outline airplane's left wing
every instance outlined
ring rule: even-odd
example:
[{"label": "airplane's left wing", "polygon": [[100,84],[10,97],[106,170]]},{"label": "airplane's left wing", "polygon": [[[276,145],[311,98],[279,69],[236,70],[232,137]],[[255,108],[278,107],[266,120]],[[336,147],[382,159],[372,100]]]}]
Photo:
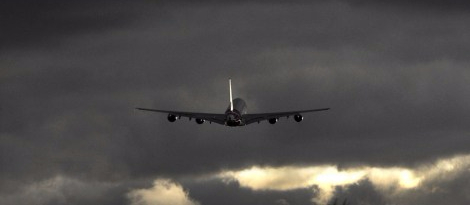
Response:
[{"label": "airplane's left wing", "polygon": [[187,117],[191,119],[193,118],[198,119],[202,119],[211,122],[217,123],[223,125],[225,124],[225,115],[223,114],[202,113],[186,112],[176,111],[160,110],[144,108],[136,108],[137,110],[150,111],[155,112],[166,113],[172,115],[173,115],[179,118],[182,117]]},{"label": "airplane's left wing", "polygon": [[283,112],[269,113],[249,114],[242,115],[245,120],[245,124],[247,125],[255,122],[259,122],[265,120],[273,119],[273,118],[277,119],[283,117],[287,117],[296,115],[300,115],[300,113],[315,112],[328,110],[331,108],[323,108],[319,109],[308,110],[294,111]]}]

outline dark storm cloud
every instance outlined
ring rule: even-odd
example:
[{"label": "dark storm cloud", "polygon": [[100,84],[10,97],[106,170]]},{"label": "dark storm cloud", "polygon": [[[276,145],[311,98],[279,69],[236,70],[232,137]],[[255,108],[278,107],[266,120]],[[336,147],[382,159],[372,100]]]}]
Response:
[{"label": "dark storm cloud", "polygon": [[444,175],[437,179],[424,184],[422,189],[413,190],[407,193],[402,196],[400,201],[403,203],[416,204],[464,204],[468,203],[470,199],[467,193],[470,189],[470,174],[467,168],[467,170],[461,173],[457,174],[457,177],[451,177],[451,179],[445,180],[449,176]]},{"label": "dark storm cloud", "polygon": [[222,203],[229,205],[245,204],[260,205],[266,204],[279,205],[308,205],[312,204],[311,200],[315,195],[315,188],[302,189],[298,189],[287,191],[255,191],[245,188],[240,187],[238,183],[232,182],[227,184],[219,180],[210,180],[203,183],[191,182],[181,183],[188,190],[189,196],[204,205],[216,205]]},{"label": "dark storm cloud", "polygon": [[[387,166],[405,165],[410,166],[441,157],[468,152],[469,101],[468,96],[470,74],[468,70],[469,32],[469,15],[421,10],[411,11],[393,8],[381,10],[368,7],[356,7],[344,2],[305,4],[264,4],[245,2],[241,4],[169,4],[162,8],[161,4],[145,3],[140,4],[101,2],[38,3],[22,1],[2,7],[2,44],[0,86],[1,131],[0,136],[0,190],[5,193],[34,182],[48,179],[63,174],[101,182],[181,176],[216,172],[222,169],[238,169],[253,165],[277,165],[337,163],[346,166],[359,164]],[[234,94],[247,100],[249,112],[261,112],[311,108],[329,106],[332,111],[305,115],[305,121],[299,124],[283,119],[274,127],[266,123],[233,129],[215,125],[198,126],[192,121],[183,120],[170,124],[163,115],[131,111],[136,106],[208,112],[223,112],[228,103],[227,77],[234,78]],[[203,199],[205,193],[200,192],[193,196]],[[51,47],[58,40],[64,42]]]},{"label": "dark storm cloud", "polygon": [[348,2],[362,6],[366,5],[387,6],[391,6],[406,7],[412,9],[432,9],[444,11],[449,9],[452,10],[466,10],[470,8],[470,2],[463,0],[451,0],[447,1],[443,0],[416,0],[412,1],[400,0],[387,0],[381,1],[359,0],[345,0]]},{"label": "dark storm cloud", "polygon": [[0,49],[24,47],[25,46],[36,46],[41,47],[56,46],[61,43],[61,38],[70,37],[81,33],[105,31],[111,27],[121,27],[132,21],[134,16],[132,9],[134,5],[128,3],[124,1],[69,1],[49,0],[45,1],[23,0],[17,1],[3,1],[0,5],[0,27],[2,31],[0,34]]},{"label": "dark storm cloud", "polygon": [[[448,90],[465,89],[465,70],[454,67],[451,73],[443,72],[432,61],[428,64],[435,67],[422,72],[413,67],[416,62],[429,62],[429,57],[419,55],[412,59],[411,67],[400,57],[403,53],[385,49],[373,52],[389,39],[383,39],[391,28],[382,22],[390,22],[384,16],[391,15],[400,18],[398,14],[373,14],[385,19],[366,21],[370,14],[355,14],[352,9],[342,4],[334,4],[316,8],[246,6],[227,8],[229,15],[225,16],[219,7],[175,9],[176,15],[166,24],[150,24],[157,27],[142,31],[154,33],[151,37],[135,31],[134,35],[145,38],[123,36],[116,47],[116,42],[99,39],[86,39],[74,44],[77,48],[56,53],[52,51],[36,56],[35,61],[41,60],[42,69],[29,71],[25,75],[7,78],[3,81],[5,93],[11,100],[5,102],[3,107],[10,108],[21,101],[23,110],[6,109],[5,129],[21,130],[32,148],[23,154],[36,159],[36,151],[49,160],[54,153],[62,153],[55,163],[62,170],[106,175],[114,166],[121,165],[130,170],[121,170],[137,176],[143,174],[189,172],[223,166],[239,167],[247,163],[285,164],[293,161],[302,162],[355,161],[366,156],[371,161],[382,164],[384,157],[389,163],[408,162],[401,156],[432,157],[427,151],[406,148],[422,146],[421,139],[429,136],[420,129],[450,129],[446,126],[462,127],[468,118],[458,110],[465,109],[460,93],[444,93]],[[308,132],[297,128],[285,130],[291,137],[265,126],[251,127],[231,133],[220,127],[181,130],[162,133],[148,128],[152,119],[164,117],[143,113],[138,125],[126,110],[136,105],[160,106],[170,109],[213,109],[208,111],[216,112],[226,107],[226,76],[236,72],[234,83],[243,85],[235,92],[242,97],[247,96],[251,112],[323,106],[332,106],[331,112],[311,116],[317,120]],[[279,77],[266,75],[267,71],[276,73],[288,68],[297,69],[314,64],[312,70],[300,70],[299,73],[316,73],[306,77],[284,75]],[[388,139],[404,150],[389,148],[392,155],[370,156],[369,152],[378,152],[389,146],[389,142],[382,139]],[[406,50],[420,49],[419,44],[415,46],[409,38],[395,40]],[[451,152],[465,150],[464,142],[432,152]],[[433,133],[426,143],[441,144],[442,134]],[[344,9],[343,13],[334,15],[319,10],[333,10],[338,7]],[[214,137],[196,137],[215,128]],[[387,131],[375,140],[356,141]],[[423,20],[418,19],[399,30],[408,34],[407,28]],[[93,172],[88,171],[107,164],[109,160],[118,162]],[[382,68],[384,62],[406,67],[399,70],[388,65]],[[50,144],[51,131],[56,132],[55,145]],[[277,100],[278,96],[286,98],[291,106]],[[101,148],[83,153],[91,145]],[[33,64],[19,63],[18,67],[31,67]],[[43,152],[41,144],[50,148],[51,152]],[[428,117],[430,111],[446,109]],[[33,130],[27,131],[28,121],[32,123]],[[206,108],[211,101],[217,102],[212,108]],[[188,82],[202,85],[189,88]],[[328,26],[330,21],[344,26]],[[353,53],[355,49],[364,49],[364,53]],[[156,160],[147,164],[147,156]],[[151,105],[151,101],[160,101],[161,104]],[[272,80],[259,80],[263,75]],[[351,65],[365,67],[360,69],[350,67]],[[226,70],[213,70],[213,68],[230,68]],[[72,145],[65,153],[61,149]],[[104,46],[94,43],[103,40]],[[35,165],[24,160],[28,167]],[[204,80],[222,78],[214,82]],[[306,96],[306,89],[314,94]],[[217,90],[206,90],[217,85]],[[192,143],[186,143],[193,139],[199,140]],[[292,144],[286,150],[285,143]],[[50,122],[38,120],[48,118]],[[293,16],[292,11],[300,11]],[[92,46],[83,48],[81,44]],[[332,149],[319,149],[326,146]],[[437,44],[445,48],[446,44]],[[245,76],[249,72],[253,77]],[[226,163],[220,161],[228,158]]]},{"label": "dark storm cloud", "polygon": [[[369,16],[355,15],[347,6],[339,4],[320,8],[332,10],[337,6],[345,8],[343,15],[352,17],[347,20],[325,17],[330,12],[318,13],[297,7],[286,10],[280,7],[269,8],[244,6],[227,10],[232,14],[220,19],[224,12],[207,8],[183,8],[167,25],[158,24],[153,32],[155,36],[142,39],[123,37],[116,49],[115,42],[109,42],[103,47],[98,44],[83,48],[80,44],[88,45],[104,39],[87,39],[75,44],[77,48],[56,54],[54,50],[37,56],[36,61],[45,59],[54,63],[41,62],[41,70],[27,70],[25,75],[7,78],[3,81],[5,93],[11,100],[6,101],[3,107],[10,108],[20,102],[24,110],[6,109],[5,129],[20,130],[32,148],[23,154],[28,158],[37,158],[36,151],[49,160],[54,153],[62,153],[54,163],[59,166],[58,170],[106,175],[112,167],[121,164],[130,170],[122,170],[133,175],[148,174],[159,172],[170,173],[209,169],[213,166],[220,167],[220,160],[228,159],[227,166],[241,167],[247,158],[258,163],[290,163],[294,160],[302,162],[340,160],[346,155],[337,151],[363,153],[359,155],[349,155],[355,160],[369,155],[369,151],[382,150],[387,144],[351,141],[372,135],[385,129],[388,134],[383,134],[384,138],[393,138],[401,134],[406,139],[421,127],[436,127],[433,123],[441,124],[439,115],[428,123],[421,118],[429,109],[413,110],[419,106],[406,107],[416,99],[407,100],[402,92],[414,87],[412,78],[415,74],[402,70],[390,72],[385,69],[375,69],[357,70],[372,75],[348,79],[356,74],[356,68],[339,68],[352,62],[365,67],[375,66],[374,62],[354,62],[355,57],[391,61],[383,56],[355,55],[351,53],[337,53],[345,46],[361,48],[361,40],[367,46],[376,42],[382,43],[381,35],[387,31],[377,31],[374,27],[389,28],[374,20],[371,27],[360,22]],[[243,137],[202,137],[199,142],[187,143],[190,139],[198,139],[199,133],[212,132],[205,127],[195,131],[179,131],[171,133],[160,133],[150,129],[141,121],[149,121],[154,115],[145,114],[147,119],[138,120],[144,125],[130,124],[134,120],[124,111],[136,104],[149,104],[156,99],[165,103],[155,105],[169,108],[205,109],[211,100],[218,103],[210,112],[226,106],[225,81],[203,82],[211,75],[224,78],[230,73],[237,73],[241,83],[246,83],[246,88],[242,87],[240,95],[247,94],[253,105],[259,104],[258,111],[290,109],[277,100],[278,95],[292,100],[291,104],[304,95],[312,80],[318,87],[311,90],[314,94],[294,107],[330,106],[334,108],[331,113],[318,114],[325,119],[315,123],[310,135],[304,135],[305,131],[288,130],[295,138],[284,138],[285,133],[272,133],[264,127],[248,128],[235,134]],[[309,63],[295,56],[297,51],[316,62],[318,66],[331,67],[339,83],[330,88],[324,84],[335,79],[328,79],[328,71],[319,69],[305,72],[326,72],[326,79],[291,76],[273,77],[273,82],[254,79],[265,75],[266,71],[280,72],[288,66],[299,68]],[[185,97],[185,92],[170,96],[161,90],[178,90],[172,84],[196,94]],[[437,69],[422,74],[425,82],[441,75]],[[368,157],[377,162],[386,157],[394,163],[404,160],[399,156]],[[451,89],[463,86],[464,80],[452,75]],[[280,65],[257,59],[250,59],[250,55],[263,54],[258,58],[279,59]],[[330,129],[331,136],[326,136],[326,124],[338,124],[345,131]],[[215,91],[217,99],[210,98],[205,88],[214,86],[222,87]],[[403,76],[397,88],[392,82],[385,81],[390,76]],[[386,107],[387,120],[373,114],[378,110],[373,106],[379,106],[380,112]],[[329,27],[327,23],[322,23],[322,18],[338,22],[342,27]],[[338,148],[312,152],[324,143]],[[195,99],[197,94],[202,94],[203,102],[185,103],[185,100]],[[233,135],[216,126],[214,135]],[[413,143],[398,141],[397,146],[417,146]],[[102,162],[125,159],[123,163],[110,163],[109,167]],[[450,119],[466,119],[462,114],[451,110],[457,116]],[[292,143],[291,147],[279,154],[285,143]],[[97,146],[101,148],[84,153],[88,146]],[[186,82],[201,84],[188,90]],[[346,62],[336,65],[333,59],[338,57]],[[214,71],[213,68],[232,67],[225,71]],[[282,22],[270,18],[278,15],[286,21]],[[52,140],[56,145],[50,144],[51,140],[43,140],[56,135],[57,139]],[[328,36],[322,33],[340,34],[343,28],[345,34]],[[136,48],[148,42],[152,43],[140,50]],[[20,67],[29,67],[34,65],[20,62]],[[332,136],[341,142],[324,140]],[[364,146],[367,148],[358,150],[349,146]],[[146,163],[149,156],[156,160],[152,163]],[[443,109],[438,104],[430,103],[434,108]],[[272,47],[280,51],[271,55]],[[50,154],[39,144],[50,148]],[[252,134],[269,137],[253,138]],[[449,94],[450,100],[460,96]],[[250,72],[254,78],[243,77]],[[300,51],[293,50],[289,47],[300,47]],[[137,72],[128,67],[140,67]],[[97,169],[95,165],[104,166],[103,170]],[[290,14],[295,10],[301,11],[295,15]],[[72,145],[65,153],[61,150]],[[249,19],[262,19],[252,23]],[[32,130],[24,129],[28,126],[34,126]],[[304,19],[316,19],[314,23]],[[235,64],[229,64],[223,60],[229,60]],[[432,86],[424,90],[436,90]],[[28,166],[35,165],[22,160]],[[406,122],[401,118],[412,118]],[[173,161],[185,162],[179,165]],[[175,101],[182,104],[171,105]],[[345,135],[346,131],[354,136]],[[373,36],[367,40],[367,34]],[[386,102],[399,103],[390,105]],[[347,25],[351,22],[357,25]]]},{"label": "dark storm cloud", "polygon": [[137,180],[129,182],[111,183],[104,183],[89,181],[82,181],[81,179],[58,176],[53,178],[29,184],[16,191],[11,192],[7,195],[0,195],[0,203],[3,205],[30,204],[42,204],[46,205],[61,204],[67,204],[84,205],[89,204],[112,205],[121,205],[128,204],[128,200],[126,197],[127,192],[134,187],[146,187],[151,185],[148,183]]},{"label": "dark storm cloud", "polygon": [[334,195],[328,204],[334,204],[336,200],[336,204],[344,204],[342,203],[353,205],[372,204],[377,205],[381,205],[390,204],[390,203],[383,194],[376,190],[376,188],[367,180],[361,180],[360,182],[344,187],[336,187],[335,190]]},{"label": "dark storm cloud", "polygon": [[350,205],[361,204],[375,204],[379,205],[392,204],[432,204],[466,204],[469,200],[468,194],[469,186],[469,174],[466,168],[464,172],[463,170],[450,173],[444,173],[434,178],[421,183],[420,187],[396,193],[389,192],[385,190],[379,190],[375,187],[367,180],[363,180],[358,183],[342,187],[336,187],[333,198],[330,200],[330,204],[336,200],[341,204],[344,200],[348,201]]}]

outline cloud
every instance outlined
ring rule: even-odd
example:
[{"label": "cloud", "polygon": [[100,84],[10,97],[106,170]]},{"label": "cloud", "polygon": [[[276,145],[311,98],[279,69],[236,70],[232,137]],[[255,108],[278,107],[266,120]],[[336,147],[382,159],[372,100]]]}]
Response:
[{"label": "cloud", "polygon": [[240,186],[238,182],[234,181],[230,183],[223,182],[220,178],[212,177],[203,179],[196,177],[198,179],[188,178],[178,180],[182,186],[190,190],[189,196],[202,204],[200,205],[217,205],[221,204],[232,205],[248,204],[253,205],[278,205],[282,204],[301,205],[311,205],[311,199],[317,194],[311,188],[305,189],[281,190],[252,190],[252,189]]},{"label": "cloud", "polygon": [[[425,187],[430,176],[423,180],[417,170],[418,165],[455,155],[468,153],[470,113],[468,54],[470,33],[468,12],[453,12],[461,5],[449,8],[434,2],[426,3],[439,10],[413,7],[413,3],[389,1],[394,5],[355,6],[347,1],[330,1],[321,3],[283,4],[246,1],[225,3],[168,3],[109,1],[21,1],[6,1],[0,8],[1,26],[0,71],[0,193],[8,193],[62,175],[88,183],[118,183],[128,180],[171,178],[218,173],[222,170],[240,171],[255,167],[323,168],[327,172],[315,182],[333,186],[354,186],[345,182],[368,179],[375,190],[381,187]],[[329,112],[306,114],[302,124],[282,119],[274,126],[264,123],[234,129],[208,124],[197,126],[194,121],[181,120],[175,123],[168,123],[165,116],[154,113],[132,112],[136,106],[176,110],[222,113],[228,105],[226,80],[229,76],[234,80],[234,96],[246,99],[249,113],[325,107],[333,107]],[[287,177],[277,172],[278,178],[267,183],[284,189],[258,191],[236,186],[226,190],[225,196],[235,199],[249,196],[246,202],[259,200],[268,204],[284,198],[291,204],[306,204],[305,199],[318,195],[291,188],[312,186],[307,175],[290,176],[291,182],[282,182]],[[443,185],[428,190],[450,190],[458,196],[458,187],[464,187],[465,175],[460,174],[455,179],[434,181]],[[223,200],[201,192],[218,190],[197,188],[194,192],[214,205]],[[288,197],[286,188],[294,195],[300,193],[301,202],[295,203],[295,197]],[[228,193],[236,189],[237,198]]]},{"label": "cloud", "polygon": [[399,0],[385,0],[380,2],[367,0],[344,0],[353,4],[357,4],[362,6],[366,5],[385,6],[397,6],[401,8],[407,8],[416,10],[429,9],[442,10],[440,11],[457,10],[464,11],[470,9],[470,2],[463,0],[451,0],[447,1],[439,0],[417,0],[413,1]]},{"label": "cloud", "polygon": [[441,159],[431,164],[425,164],[415,169],[399,167],[371,167],[367,166],[344,169],[339,170],[336,166],[327,165],[321,166],[316,166],[294,167],[290,166],[284,167],[253,167],[237,171],[225,171],[218,176],[227,183],[231,183],[234,180],[242,186],[255,190],[287,190],[312,187],[316,186],[320,188],[320,195],[313,199],[316,203],[322,204],[330,201],[334,193],[336,187],[347,187],[365,180],[370,182],[374,188],[388,199],[393,201],[408,193],[412,190],[426,189],[431,184],[436,183],[436,186],[445,181],[451,181],[465,174],[466,170],[470,168],[470,155],[463,155],[445,159]]},{"label": "cloud", "polygon": [[199,205],[199,203],[189,198],[187,193],[180,185],[170,181],[166,179],[159,179],[155,180],[152,188],[146,189],[138,189],[130,191],[127,196],[128,196],[130,200],[132,205]]},{"label": "cloud", "polygon": [[[155,179],[152,185],[145,183],[114,183],[86,181],[80,179],[63,176],[57,176],[39,182],[28,184],[17,191],[12,191],[8,194],[0,194],[0,203],[8,205],[12,204],[19,205],[35,203],[48,204],[125,204],[129,202],[133,205],[163,205],[167,204],[182,205],[213,205],[225,200],[228,205],[241,203],[256,204],[321,204],[330,203],[336,199],[341,203],[345,198],[353,204],[373,204],[377,205],[394,204],[402,204],[406,205],[417,204],[437,205],[449,202],[457,204],[462,204],[468,201],[467,191],[469,186],[470,155],[459,155],[449,158],[443,158],[430,163],[426,163],[414,168],[394,167],[379,167],[361,166],[342,169],[332,165],[314,166],[254,167],[238,170],[228,170],[210,174],[190,176],[173,180],[161,178]],[[454,197],[449,198],[451,192]]]},{"label": "cloud", "polygon": [[50,1],[44,1],[21,0],[17,1],[5,1],[0,9],[0,16],[3,20],[1,25],[2,27],[0,53],[7,49],[36,48],[53,47],[62,45],[64,40],[76,35],[101,32],[127,24],[133,21],[136,17],[131,9],[137,4],[128,4],[122,1],[66,1],[68,2],[54,0]]},{"label": "cloud", "polygon": [[53,177],[35,182],[23,184],[19,189],[11,189],[0,193],[0,204],[5,205],[52,204],[70,204],[81,205],[90,204],[113,205],[122,205],[126,204],[126,200],[125,195],[128,189],[132,187],[146,185],[146,183],[137,182],[122,182],[116,183],[89,181],[77,178],[60,175],[58,175]]},{"label": "cloud", "polygon": [[[459,35],[466,34],[465,17],[457,19],[440,16],[414,18],[416,14],[389,11],[380,13],[361,10],[336,2],[309,7],[296,5],[257,4],[207,5],[196,7],[165,7],[168,17],[162,20],[159,12],[141,14],[147,17],[132,25],[124,24],[117,30],[89,35],[78,32],[63,45],[54,48],[26,49],[2,55],[1,67],[5,69],[0,80],[2,142],[0,146],[18,160],[4,159],[5,171],[36,179],[60,171],[75,175],[83,173],[92,178],[104,179],[110,176],[147,176],[163,174],[187,174],[197,172],[216,171],[222,168],[240,168],[247,164],[285,165],[299,163],[362,163],[387,166],[392,164],[407,165],[467,151],[468,99],[464,96],[468,89],[468,68],[459,56],[465,53],[451,48],[469,47]],[[247,100],[249,112],[265,112],[292,109],[304,109],[327,106],[334,108],[328,112],[305,115],[306,120],[299,125],[281,120],[274,128],[263,124],[236,130],[213,126],[196,127],[184,120],[169,125],[163,116],[153,113],[132,112],[133,107],[140,106],[189,111],[223,112],[227,105],[226,78],[233,75],[234,81],[234,94]],[[47,171],[31,161],[39,161],[49,165]],[[97,147],[89,152],[82,152],[90,147]],[[155,157],[150,164],[146,156]],[[41,170],[31,174],[28,170]],[[425,48],[432,43],[432,50]]]}]

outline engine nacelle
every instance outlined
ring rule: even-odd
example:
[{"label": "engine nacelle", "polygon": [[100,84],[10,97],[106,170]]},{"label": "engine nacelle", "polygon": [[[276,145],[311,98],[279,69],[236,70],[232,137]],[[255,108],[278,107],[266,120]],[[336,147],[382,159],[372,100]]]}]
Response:
[{"label": "engine nacelle", "polygon": [[268,120],[270,124],[274,124],[279,120],[276,118],[272,118]]},{"label": "engine nacelle", "polygon": [[301,122],[303,120],[303,116],[299,114],[295,115],[294,116],[294,120],[297,122]]},{"label": "engine nacelle", "polygon": [[204,119],[200,119],[198,118],[195,120],[197,124],[202,124],[206,121]]},{"label": "engine nacelle", "polygon": [[167,121],[174,122],[178,119],[177,116],[170,114],[169,114],[167,119],[169,120]]}]

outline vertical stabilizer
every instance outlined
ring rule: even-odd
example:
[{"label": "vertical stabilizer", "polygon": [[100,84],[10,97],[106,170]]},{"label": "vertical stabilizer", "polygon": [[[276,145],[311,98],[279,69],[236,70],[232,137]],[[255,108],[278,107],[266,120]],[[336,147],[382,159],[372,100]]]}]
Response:
[{"label": "vertical stabilizer", "polygon": [[233,111],[233,107],[232,94],[231,79],[229,79],[229,83],[230,97],[230,110]]}]

